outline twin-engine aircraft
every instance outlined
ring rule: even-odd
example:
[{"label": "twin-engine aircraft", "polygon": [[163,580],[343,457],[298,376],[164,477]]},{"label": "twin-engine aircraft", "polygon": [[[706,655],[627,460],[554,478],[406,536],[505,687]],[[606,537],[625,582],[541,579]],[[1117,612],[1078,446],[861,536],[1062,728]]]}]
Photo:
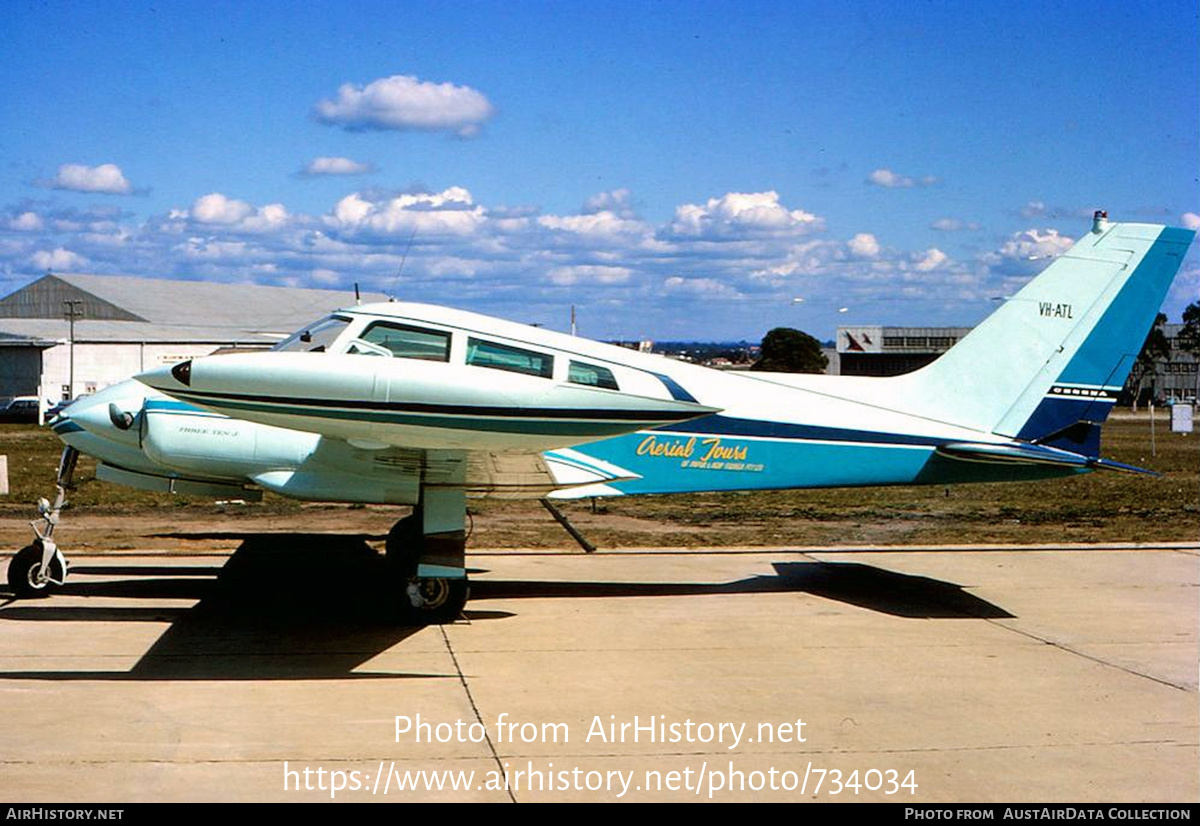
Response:
[{"label": "twin-engine aircraft", "polygon": [[451,621],[460,615],[468,595],[464,528],[467,497],[562,498],[640,494],[1039,479],[1102,469],[1138,470],[1099,457],[1099,434],[1193,237],[1192,231],[1145,224],[1110,223],[1098,212],[1091,231],[936,362],[914,373],[888,378],[722,372],[462,311],[408,302],[356,306],[327,315],[267,352],[210,356],[152,370],[76,403],[50,423],[66,446],[60,467],[58,499],[39,505],[45,524],[9,565],[9,582],[19,595],[43,594],[63,582],[67,565],[52,537],[78,452],[98,459],[98,478],[143,488],[241,498],[266,491],[306,500],[413,506],[390,530],[386,544],[406,611],[418,622]]}]

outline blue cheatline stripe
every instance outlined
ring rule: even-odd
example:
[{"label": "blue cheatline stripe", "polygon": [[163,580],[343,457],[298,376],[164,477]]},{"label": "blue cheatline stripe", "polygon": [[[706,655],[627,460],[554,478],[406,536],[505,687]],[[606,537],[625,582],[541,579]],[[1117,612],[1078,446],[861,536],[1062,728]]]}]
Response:
[{"label": "blue cheatline stripe", "polygon": [[[697,417],[696,411],[673,409],[643,410],[620,408],[570,408],[468,405],[415,402],[389,402],[355,399],[335,399],[316,397],[295,397],[174,389],[171,395],[217,406],[270,410],[272,406],[290,407],[310,413],[314,410],[352,410],[370,414],[432,414],[442,416],[486,417],[496,419],[535,420],[615,421],[649,425],[665,421],[677,421]],[[619,432],[629,431],[628,426]]]},{"label": "blue cheatline stripe", "polygon": [[663,426],[656,430],[680,434],[693,434],[736,437],[755,437],[785,440],[818,441],[926,446],[938,446],[952,440],[944,438],[789,423],[764,420],[741,419],[715,414],[688,422]]},{"label": "blue cheatline stripe", "polygon": [[145,404],[146,410],[152,412],[180,412],[201,413],[209,415],[219,415],[200,407],[180,401],[172,400],[168,400],[148,399]]},{"label": "blue cheatline stripe", "polygon": [[[522,434],[546,434],[585,438],[623,434],[634,428],[654,426],[655,421],[627,421],[609,422],[583,419],[576,421],[540,418],[535,415],[528,415],[524,418],[493,418],[465,413],[457,415],[427,415],[365,408],[339,409],[331,407],[318,409],[284,404],[222,399],[218,402],[222,408],[319,420],[361,421],[406,426]],[[175,391],[182,396],[194,395]]]},{"label": "blue cheatline stripe", "polygon": [[657,373],[652,373],[667,389],[674,400],[697,403],[695,397],[668,375]]}]

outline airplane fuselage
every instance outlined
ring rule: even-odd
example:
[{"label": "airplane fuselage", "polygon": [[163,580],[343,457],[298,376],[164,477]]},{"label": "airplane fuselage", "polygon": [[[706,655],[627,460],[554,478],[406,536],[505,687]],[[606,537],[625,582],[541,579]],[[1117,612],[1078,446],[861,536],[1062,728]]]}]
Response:
[{"label": "airplane fuselage", "polygon": [[[53,426],[64,440],[105,463],[105,478],[145,486],[189,489],[184,482],[251,487],[311,500],[414,504],[422,481],[443,479],[478,496],[572,497],[713,490],[745,490],[1031,478],[1077,472],[1081,468],[953,461],[937,452],[942,446],[964,442],[1003,445],[1009,439],[886,407],[868,392],[886,385],[830,377],[720,371],[463,312],[421,305],[389,304],[347,309],[313,325],[326,335],[316,340],[300,332],[274,352],[222,355],[164,367],[80,402]],[[110,405],[136,419],[136,428],[116,429]],[[380,328],[401,333],[402,341],[378,334]],[[454,481],[452,463],[465,467],[461,480]]]}]

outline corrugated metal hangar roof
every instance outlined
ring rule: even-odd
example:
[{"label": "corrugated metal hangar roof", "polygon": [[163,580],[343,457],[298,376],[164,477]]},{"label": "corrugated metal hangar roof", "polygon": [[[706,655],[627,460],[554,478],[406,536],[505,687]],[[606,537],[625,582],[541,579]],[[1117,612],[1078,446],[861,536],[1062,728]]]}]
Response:
[{"label": "corrugated metal hangar roof", "polygon": [[[79,302],[75,331],[77,340],[108,341],[271,341],[332,310],[355,304],[350,291],[341,291],[85,274],[48,274],[0,300],[0,332],[23,337],[66,338],[68,325],[64,318],[65,301]],[[388,297],[376,293],[363,295],[363,301],[386,301]]]}]

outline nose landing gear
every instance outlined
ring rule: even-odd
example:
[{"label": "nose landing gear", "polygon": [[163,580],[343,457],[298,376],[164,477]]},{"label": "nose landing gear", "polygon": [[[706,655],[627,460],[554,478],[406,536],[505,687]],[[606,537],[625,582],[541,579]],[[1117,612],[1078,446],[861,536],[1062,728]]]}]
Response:
[{"label": "nose landing gear", "polygon": [[29,522],[37,538],[32,543],[24,547],[14,555],[8,566],[7,577],[10,588],[17,597],[24,598],[45,596],[64,584],[68,564],[52,537],[59,520],[61,510],[66,504],[66,492],[72,485],[72,477],[79,454],[76,449],[69,446],[64,448],[59,464],[55,499],[53,504],[44,498],[39,500],[38,509],[41,524],[36,520]]}]

